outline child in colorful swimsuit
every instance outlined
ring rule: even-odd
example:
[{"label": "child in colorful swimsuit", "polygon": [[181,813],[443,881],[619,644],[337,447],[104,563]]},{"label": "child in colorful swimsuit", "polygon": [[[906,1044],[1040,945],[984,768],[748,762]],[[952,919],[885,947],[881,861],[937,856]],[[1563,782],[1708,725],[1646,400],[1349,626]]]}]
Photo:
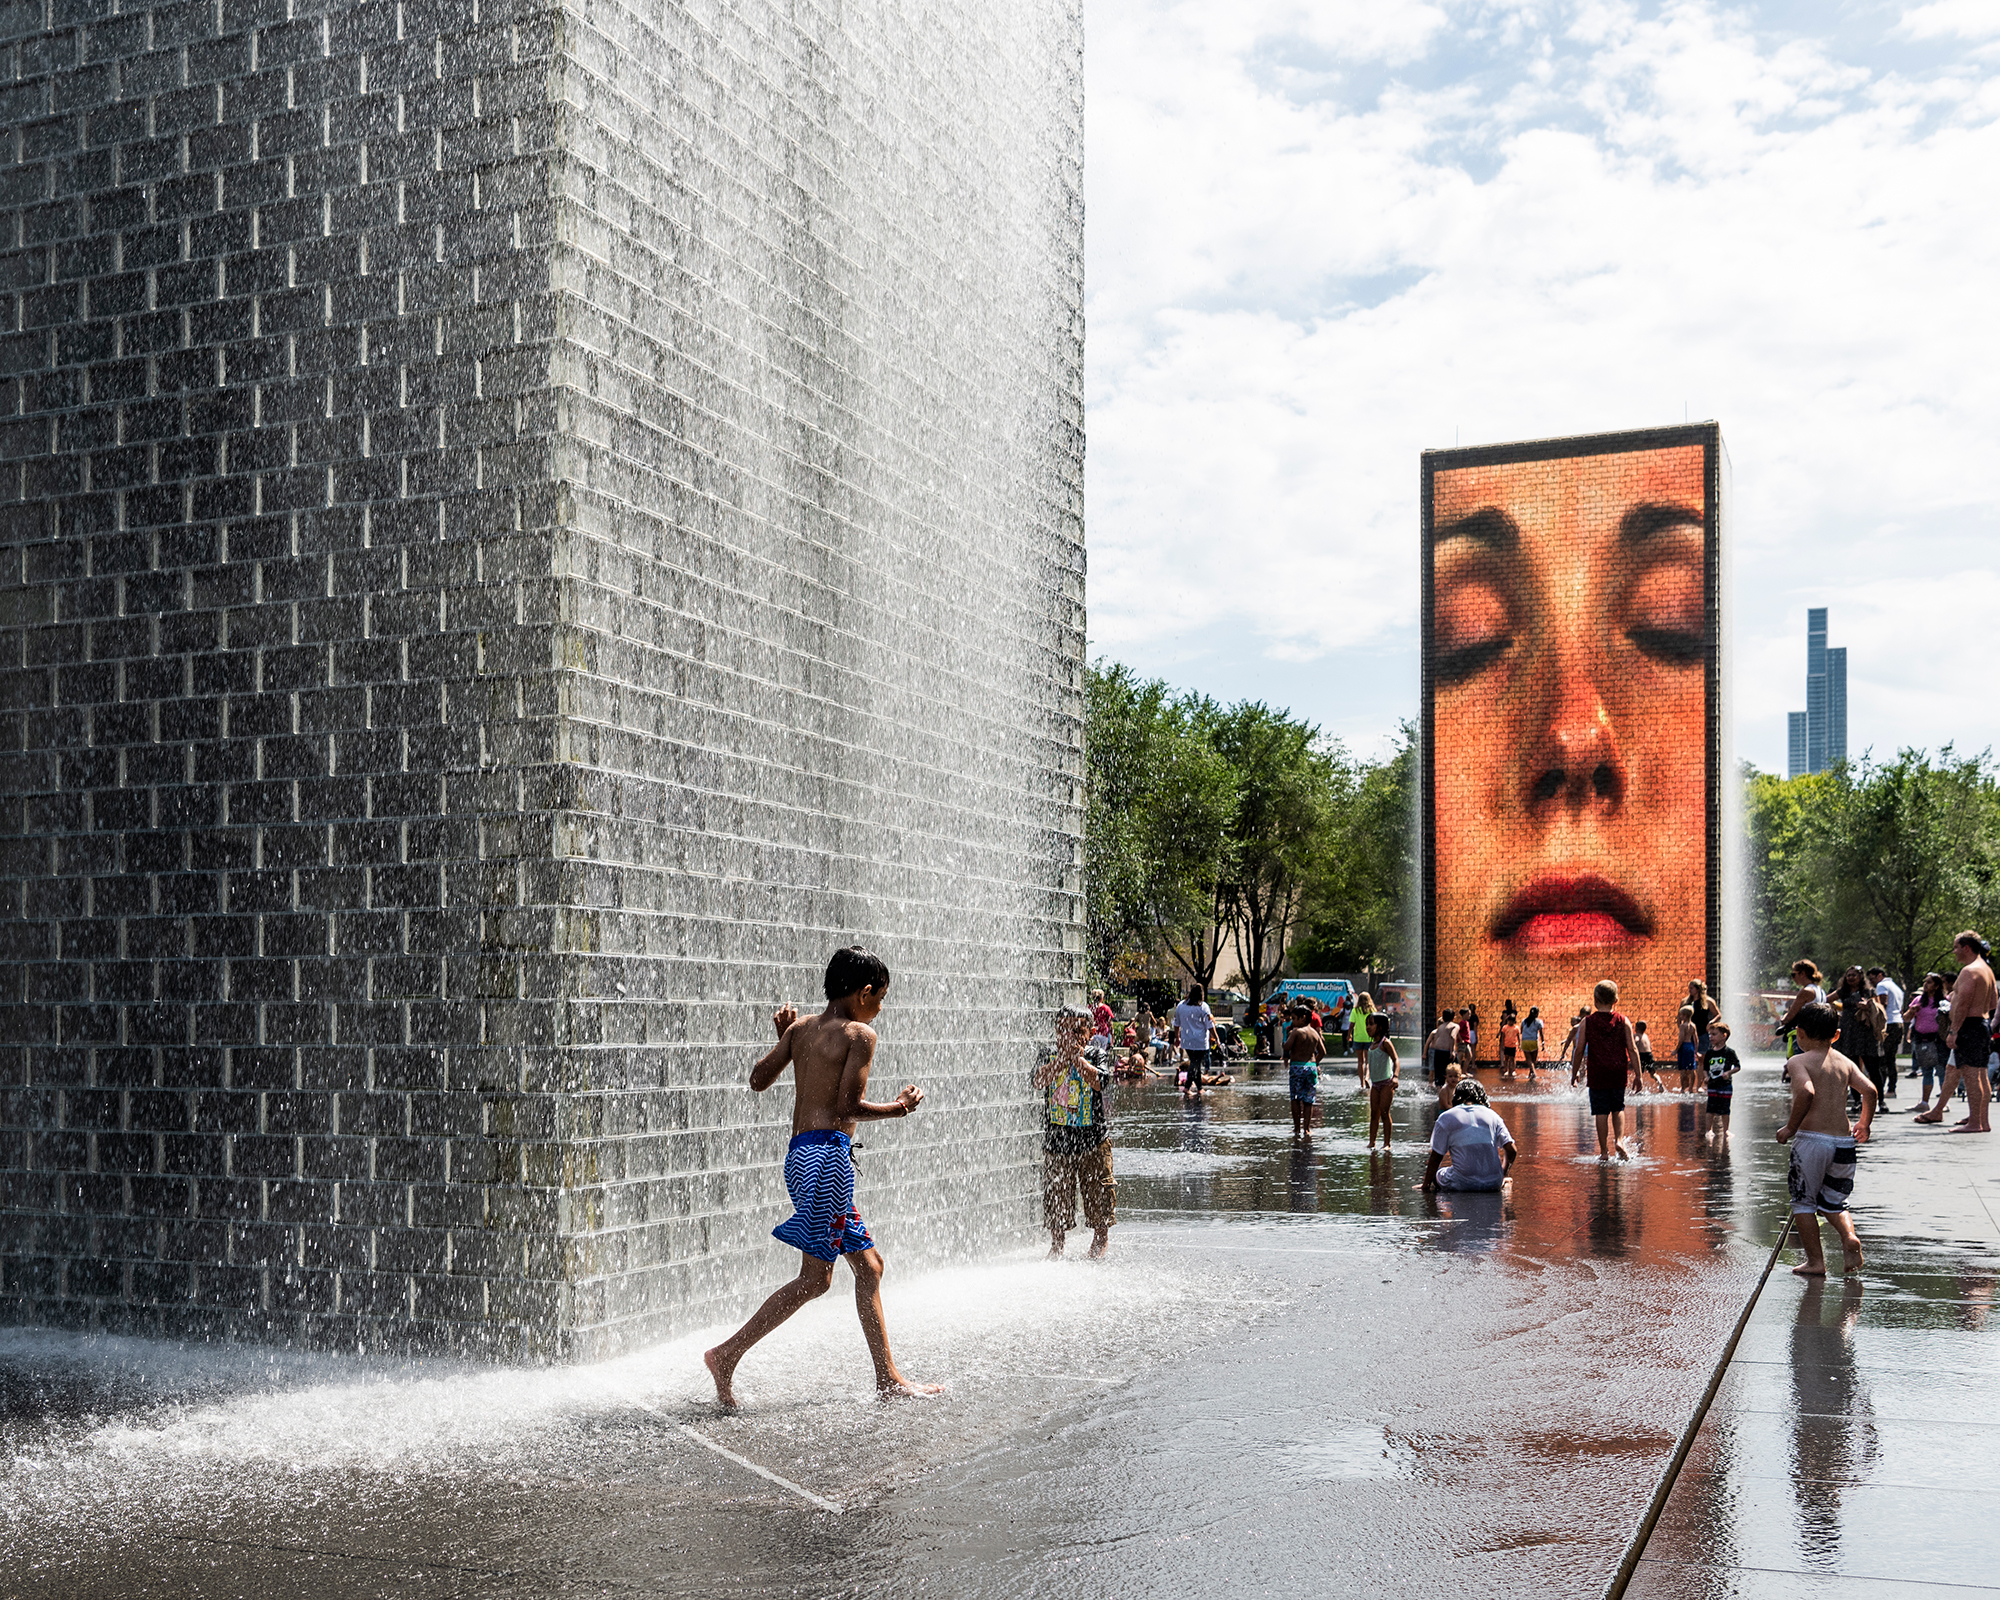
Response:
[{"label": "child in colorful swimsuit", "polygon": [[1387,1018],[1376,1012],[1367,1017],[1369,1041],[1364,1047],[1359,1074],[1366,1085],[1369,1101],[1369,1149],[1373,1151],[1377,1124],[1381,1126],[1384,1150],[1390,1148],[1392,1133],[1391,1113],[1399,1077],[1399,1060],[1394,1044],[1389,1038]]},{"label": "child in colorful swimsuit", "polygon": [[1545,1030],[1538,1006],[1531,1006],[1527,1015],[1520,1028],[1520,1044],[1528,1081],[1533,1083],[1540,1049]]},{"label": "child in colorful swimsuit", "polygon": [[749,1349],[831,1285],[834,1263],[844,1257],[855,1275],[857,1310],[874,1365],[877,1388],[883,1394],[939,1393],[938,1386],[911,1383],[896,1368],[889,1348],[878,1289],[885,1264],[855,1206],[852,1135],[858,1121],[910,1116],[925,1099],[921,1090],[910,1084],[890,1103],[869,1103],[863,1098],[878,1038],[870,1025],[885,1004],[890,972],[879,956],[855,946],[834,952],[823,983],[829,1003],[824,1012],[800,1020],[794,1007],[783,1006],[773,1015],[779,1042],[754,1066],[749,1083],[754,1092],[770,1088],[789,1064],[796,1074],[793,1131],[783,1173],[795,1210],[772,1233],[803,1253],[799,1276],[770,1295],[739,1331],[704,1355],[722,1406],[734,1408],[733,1372]]}]

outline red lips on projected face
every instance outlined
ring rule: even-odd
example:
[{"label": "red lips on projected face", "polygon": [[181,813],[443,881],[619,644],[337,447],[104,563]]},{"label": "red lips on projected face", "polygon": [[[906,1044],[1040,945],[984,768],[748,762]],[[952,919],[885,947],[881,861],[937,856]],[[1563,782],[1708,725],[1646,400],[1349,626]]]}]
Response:
[{"label": "red lips on projected face", "polygon": [[1495,916],[1489,930],[1492,940],[1522,953],[1557,954],[1602,949],[1631,948],[1653,936],[1654,916],[1630,894],[1608,879],[1596,874],[1569,875],[1543,874],[1512,893]]}]

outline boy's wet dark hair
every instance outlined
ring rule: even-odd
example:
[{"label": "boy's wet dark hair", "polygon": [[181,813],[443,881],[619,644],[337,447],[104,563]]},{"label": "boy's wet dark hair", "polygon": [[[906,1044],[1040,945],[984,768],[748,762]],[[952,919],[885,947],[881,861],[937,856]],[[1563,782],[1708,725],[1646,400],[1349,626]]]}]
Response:
[{"label": "boy's wet dark hair", "polygon": [[1456,1014],[1451,1008],[1446,1008],[1441,1015],[1441,1025],[1445,1023],[1452,1023],[1455,1019]]},{"label": "boy's wet dark hair", "polygon": [[1793,1022],[1798,1033],[1805,1038],[1820,1043],[1831,1042],[1840,1027],[1838,1014],[1831,1005],[1815,1002],[1802,1007]]},{"label": "boy's wet dark hair", "polygon": [[1484,1106],[1489,1104],[1487,1093],[1481,1084],[1470,1077],[1459,1080],[1454,1090],[1453,1099],[1453,1106],[1472,1104]]},{"label": "boy's wet dark hair", "polygon": [[890,981],[890,974],[886,964],[879,956],[857,944],[834,951],[826,969],[824,981],[825,994],[829,1001],[837,1001],[867,987],[886,989]]}]

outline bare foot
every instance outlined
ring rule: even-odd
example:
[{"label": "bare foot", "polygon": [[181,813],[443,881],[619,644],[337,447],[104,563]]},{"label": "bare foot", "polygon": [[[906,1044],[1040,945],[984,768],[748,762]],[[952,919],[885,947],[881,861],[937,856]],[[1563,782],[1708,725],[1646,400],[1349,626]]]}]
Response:
[{"label": "bare foot", "polygon": [[703,1360],[716,1385],[718,1403],[726,1409],[733,1410],[738,1406],[733,1393],[733,1381],[734,1361],[724,1363],[722,1347],[718,1346],[705,1352]]},{"label": "bare foot", "polygon": [[1792,1269],[1794,1274],[1803,1277],[1826,1277],[1826,1269],[1823,1263],[1817,1266],[1807,1263],[1803,1263]]},{"label": "bare foot", "polygon": [[1620,1162],[1629,1161],[1630,1157],[1629,1153],[1622,1142],[1614,1146],[1617,1158]]},{"label": "bare foot", "polygon": [[1844,1274],[1849,1275],[1859,1274],[1864,1264],[1864,1256],[1860,1247],[1857,1245],[1851,1248],[1843,1246],[1843,1258]]},{"label": "bare foot", "polygon": [[1108,1251],[1108,1240],[1096,1240],[1092,1245],[1087,1253],[1088,1259],[1102,1259]]},{"label": "bare foot", "polygon": [[885,1399],[905,1397],[913,1398],[934,1396],[943,1393],[943,1386],[939,1384],[923,1384],[911,1382],[897,1374],[890,1381],[878,1383],[878,1397]]},{"label": "bare foot", "polygon": [[1965,1123],[1961,1123],[1948,1130],[1951,1134],[1966,1133],[1985,1133],[1990,1132],[1990,1127],[1975,1127]]}]

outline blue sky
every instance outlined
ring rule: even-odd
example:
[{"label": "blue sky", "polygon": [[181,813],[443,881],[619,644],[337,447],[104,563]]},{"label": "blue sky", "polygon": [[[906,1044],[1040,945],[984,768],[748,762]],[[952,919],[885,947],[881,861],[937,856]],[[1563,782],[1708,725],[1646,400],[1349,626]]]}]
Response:
[{"label": "blue sky", "polygon": [[1718,419],[1732,460],[1733,716],[1738,755],[1781,769],[1786,710],[1803,709],[1805,608],[1829,606],[1832,643],[1849,647],[1850,748],[2000,747],[1994,680],[2000,600],[2000,0],[1752,5],[1240,0],[1086,0],[1087,371],[1091,650],[1183,686],[1288,705],[1369,755],[1417,708],[1418,455],[1423,448]]}]

